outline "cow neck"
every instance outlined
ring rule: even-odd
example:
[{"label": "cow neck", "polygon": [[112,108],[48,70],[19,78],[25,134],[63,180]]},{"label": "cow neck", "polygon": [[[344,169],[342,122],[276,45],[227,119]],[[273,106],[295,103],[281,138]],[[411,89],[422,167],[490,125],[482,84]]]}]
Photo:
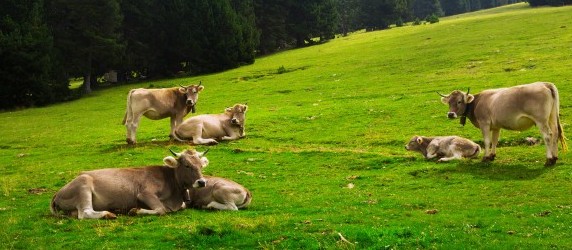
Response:
[{"label": "cow neck", "polygon": [[466,104],[465,110],[460,119],[460,123],[463,127],[466,123],[466,120],[467,116],[471,113],[474,107],[474,103],[475,101]]}]

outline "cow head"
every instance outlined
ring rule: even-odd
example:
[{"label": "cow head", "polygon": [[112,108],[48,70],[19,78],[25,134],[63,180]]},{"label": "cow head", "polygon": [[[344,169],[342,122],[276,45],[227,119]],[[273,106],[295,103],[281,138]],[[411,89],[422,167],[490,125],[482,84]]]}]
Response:
[{"label": "cow head", "polygon": [[177,181],[185,188],[189,188],[191,187],[195,188],[206,187],[206,180],[202,174],[202,169],[208,165],[209,163],[208,159],[204,156],[208,151],[201,153],[193,149],[183,151],[182,153],[176,153],[171,150],[172,156],[168,156],[163,159],[165,165],[171,168],[175,169],[175,173]]},{"label": "cow head", "polygon": [[195,106],[198,100],[198,96],[199,92],[203,90],[205,86],[202,86],[202,82],[200,82],[199,85],[190,85],[186,87],[182,86],[179,88],[179,92],[180,92],[185,95],[186,98],[187,112],[189,108],[194,114],[195,112]]},{"label": "cow head", "polygon": [[230,119],[231,124],[236,125],[242,127],[244,127],[245,121],[245,114],[248,108],[249,107],[245,104],[235,104],[234,106],[230,108],[230,107],[225,110],[225,112],[232,115],[231,121]]},{"label": "cow head", "polygon": [[449,106],[449,111],[447,114],[447,118],[454,119],[460,116],[464,116],[467,109],[467,105],[474,101],[474,95],[469,94],[470,89],[465,93],[461,91],[457,90],[452,92],[447,96],[437,93],[442,97],[441,100],[443,103]]},{"label": "cow head", "polygon": [[415,136],[411,138],[411,139],[405,147],[406,150],[411,151],[421,151],[422,149],[423,148],[427,146],[425,145],[424,147],[424,141],[422,137],[420,136]]}]

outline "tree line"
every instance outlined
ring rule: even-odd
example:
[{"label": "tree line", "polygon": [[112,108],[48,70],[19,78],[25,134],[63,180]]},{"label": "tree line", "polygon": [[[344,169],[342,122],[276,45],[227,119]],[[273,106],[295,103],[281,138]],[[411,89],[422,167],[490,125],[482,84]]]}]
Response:
[{"label": "tree line", "polygon": [[[163,77],[181,74],[192,75],[219,71],[253,63],[256,56],[291,48],[307,46],[328,41],[338,35],[345,35],[353,31],[364,29],[368,31],[386,29],[393,25],[401,26],[406,22],[424,20],[431,16],[435,17],[456,14],[513,3],[521,0],[0,0],[0,88],[0,109],[44,105],[77,97],[99,86],[101,76],[110,70],[117,70],[120,81],[141,77]],[[555,4],[562,5],[572,0],[530,0],[531,5]],[[73,78],[84,79],[80,91],[71,91],[69,81]]]}]

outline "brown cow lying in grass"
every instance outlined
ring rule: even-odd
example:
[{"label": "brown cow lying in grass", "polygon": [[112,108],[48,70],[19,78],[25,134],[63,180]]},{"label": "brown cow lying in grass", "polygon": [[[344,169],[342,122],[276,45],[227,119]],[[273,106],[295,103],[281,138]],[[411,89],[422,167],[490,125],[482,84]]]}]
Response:
[{"label": "brown cow lying in grass", "polygon": [[187,140],[191,140],[193,144],[197,145],[204,144],[217,144],[219,140],[235,140],[245,136],[244,126],[245,122],[245,114],[248,108],[248,105],[237,104],[230,108],[226,108],[224,113],[220,114],[205,114],[192,117],[186,120],[175,129],[174,135],[177,140],[184,142]]},{"label": "brown cow lying in grass", "polygon": [[431,159],[437,156],[439,162],[449,161],[454,159],[469,158],[473,158],[477,156],[481,150],[480,146],[472,141],[461,137],[455,136],[428,137],[420,136],[414,136],[405,147],[407,150],[421,152],[426,159]]},{"label": "brown cow lying in grass", "polygon": [[176,211],[182,208],[187,189],[201,188],[207,186],[207,181],[202,175],[202,169],[208,165],[208,159],[204,157],[205,153],[200,153],[194,150],[187,150],[182,153],[175,153],[171,151],[177,158],[170,156],[164,157],[165,166],[155,166],[136,168],[127,168],[119,169],[113,168],[88,171],[82,173],[56,193],[51,202],[51,212],[55,215],[63,214],[81,219],[90,218],[101,218],[112,219],[116,218],[115,212],[128,212],[133,215],[146,214],[162,215],[168,212]]}]

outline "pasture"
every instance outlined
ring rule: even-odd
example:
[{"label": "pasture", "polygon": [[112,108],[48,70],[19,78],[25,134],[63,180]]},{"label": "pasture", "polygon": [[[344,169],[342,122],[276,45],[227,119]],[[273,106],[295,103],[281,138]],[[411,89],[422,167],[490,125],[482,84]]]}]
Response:
[{"label": "pasture", "polygon": [[[0,113],[0,249],[271,249],[405,249],[426,248],[449,249],[523,249],[572,248],[572,153],[562,151],[555,167],[544,168],[545,145],[528,146],[521,142],[528,136],[541,137],[536,126],[525,132],[502,131],[496,161],[482,164],[479,159],[438,163],[424,160],[420,154],[406,151],[403,146],[414,135],[458,135],[483,143],[480,131],[471,125],[460,126],[459,121],[446,119],[447,108],[435,92],[448,93],[456,88],[476,94],[485,89],[541,81],[552,81],[560,89],[561,117],[565,132],[572,136],[572,105],[572,7],[534,8],[522,3],[443,19],[437,24],[401,27],[383,31],[351,34],[322,45],[288,51],[257,59],[255,64],[216,74],[132,84],[98,91],[80,100],[47,107]],[[182,150],[188,145],[169,141],[169,120],[152,121],[143,117],[137,134],[138,145],[132,148],[125,143],[125,128],[122,124],[128,90],[140,87],[168,87],[199,82],[205,86],[199,97],[196,114],[222,113],[226,106],[248,102],[249,110],[246,116],[246,138],[209,147],[207,174],[229,178],[247,187],[254,196],[249,209],[233,212],[186,210],[162,216],[122,217],[111,221],[66,219],[51,217],[49,205],[52,195],[81,171],[111,167],[117,168],[161,164],[169,149]]]}]

